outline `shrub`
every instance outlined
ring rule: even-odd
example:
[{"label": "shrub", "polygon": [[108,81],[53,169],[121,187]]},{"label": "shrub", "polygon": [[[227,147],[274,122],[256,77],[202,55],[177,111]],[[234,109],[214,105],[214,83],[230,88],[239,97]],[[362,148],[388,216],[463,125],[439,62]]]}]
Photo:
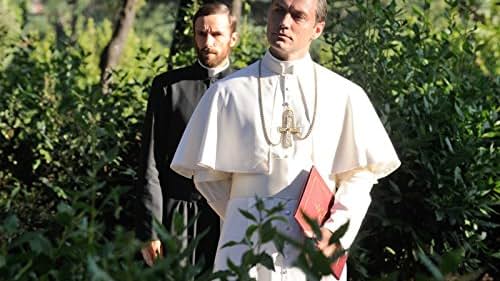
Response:
[{"label": "shrub", "polygon": [[[333,19],[325,31],[324,41],[315,45],[313,56],[329,67],[361,85],[372,99],[401,157],[403,165],[395,174],[384,180],[372,191],[373,203],[359,238],[350,255],[351,275],[354,280],[370,280],[377,278],[407,280],[421,276],[416,273],[429,271],[438,280],[439,274],[473,272],[487,269],[494,272],[499,257],[497,224],[500,188],[499,176],[500,99],[496,44],[486,36],[495,29],[481,24],[477,30],[474,19],[461,16],[464,6],[452,1],[444,4],[438,26],[429,16],[430,3],[424,1],[422,6],[372,1],[332,1]],[[145,103],[152,76],[165,69],[166,58],[132,33],[131,41],[138,45],[125,52],[126,62],[114,72],[110,95],[101,94],[96,63],[99,52],[111,29],[107,24],[95,27],[91,21],[80,20],[75,28],[79,38],[74,42],[55,44],[54,34],[21,36],[11,28],[3,29],[5,21],[0,22],[0,31],[7,30],[12,44],[0,45],[0,52],[10,55],[0,75],[0,156],[0,218],[0,276],[15,280],[76,280],[147,279],[188,280],[198,267],[181,267],[176,256],[150,269],[146,269],[132,257],[140,246],[127,231],[133,214],[128,214],[135,178]],[[254,27],[247,20],[242,27],[242,38],[232,57],[235,65],[241,68],[263,54],[262,27]],[[190,49],[176,55],[176,66],[191,60],[194,52]],[[170,246],[177,244],[173,234],[159,231]],[[173,248],[181,257],[189,253]]]},{"label": "shrub", "polygon": [[351,260],[358,272],[353,276],[357,280],[398,270],[399,278],[406,280],[415,276],[415,272],[423,270],[421,252],[429,256],[446,253],[463,247],[465,258],[459,271],[467,272],[483,267],[493,270],[498,258],[497,225],[492,221],[499,204],[499,137],[500,125],[498,118],[500,98],[498,77],[485,75],[475,63],[479,53],[487,53],[478,42],[475,26],[469,20],[460,18],[453,2],[445,7],[443,18],[445,22],[440,29],[434,29],[428,17],[430,5],[427,1],[422,7],[415,5],[412,13],[394,2],[370,1],[355,3],[339,10],[346,16],[333,21],[325,37],[333,55],[330,66],[359,84],[366,90],[378,111],[398,151],[403,164],[396,173],[380,183],[373,191],[373,201],[357,252]]}]

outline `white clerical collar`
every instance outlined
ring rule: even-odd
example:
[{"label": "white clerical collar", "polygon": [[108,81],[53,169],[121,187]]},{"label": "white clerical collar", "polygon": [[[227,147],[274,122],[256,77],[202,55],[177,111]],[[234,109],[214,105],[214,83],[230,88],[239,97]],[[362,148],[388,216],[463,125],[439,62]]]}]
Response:
[{"label": "white clerical collar", "polygon": [[216,77],[216,75],[228,68],[230,64],[228,58],[226,58],[222,63],[215,67],[211,68],[206,66],[198,59],[198,63],[204,68],[207,69],[208,73],[208,77]]},{"label": "white clerical collar", "polygon": [[271,54],[269,49],[264,56],[262,60],[263,64],[269,69],[273,72],[281,75],[288,74],[296,74],[300,71],[309,70],[311,69],[306,67],[308,65],[312,62],[309,52],[301,58],[293,60],[287,61],[283,61],[278,59]]}]

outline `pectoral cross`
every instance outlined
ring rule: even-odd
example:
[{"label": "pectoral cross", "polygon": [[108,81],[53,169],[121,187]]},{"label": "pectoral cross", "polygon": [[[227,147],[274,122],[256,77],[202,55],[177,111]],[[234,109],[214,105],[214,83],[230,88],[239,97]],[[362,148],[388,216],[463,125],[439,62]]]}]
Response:
[{"label": "pectoral cross", "polygon": [[291,109],[287,106],[283,112],[282,115],[282,126],[278,129],[281,134],[281,141],[284,148],[287,148],[292,146],[292,134],[299,134],[300,132],[300,128],[296,127],[295,126],[295,117],[292,109]]}]

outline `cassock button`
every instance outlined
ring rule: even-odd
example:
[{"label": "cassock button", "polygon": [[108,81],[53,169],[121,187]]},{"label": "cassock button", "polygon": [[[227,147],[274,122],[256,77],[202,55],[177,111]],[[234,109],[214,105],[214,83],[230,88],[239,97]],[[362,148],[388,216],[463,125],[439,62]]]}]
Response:
[{"label": "cassock button", "polygon": [[291,213],[291,211],[290,210],[286,210],[285,213],[286,215],[290,215]]}]

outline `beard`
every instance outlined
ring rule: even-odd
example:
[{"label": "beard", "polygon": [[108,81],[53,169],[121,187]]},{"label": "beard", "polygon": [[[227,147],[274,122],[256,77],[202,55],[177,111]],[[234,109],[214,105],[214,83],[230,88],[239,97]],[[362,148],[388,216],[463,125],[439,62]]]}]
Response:
[{"label": "beard", "polygon": [[207,67],[211,67],[209,68],[215,67],[221,64],[226,58],[229,54],[229,50],[228,52],[229,47],[227,47],[228,49],[221,52],[207,48],[197,49],[197,56],[201,63]]}]

